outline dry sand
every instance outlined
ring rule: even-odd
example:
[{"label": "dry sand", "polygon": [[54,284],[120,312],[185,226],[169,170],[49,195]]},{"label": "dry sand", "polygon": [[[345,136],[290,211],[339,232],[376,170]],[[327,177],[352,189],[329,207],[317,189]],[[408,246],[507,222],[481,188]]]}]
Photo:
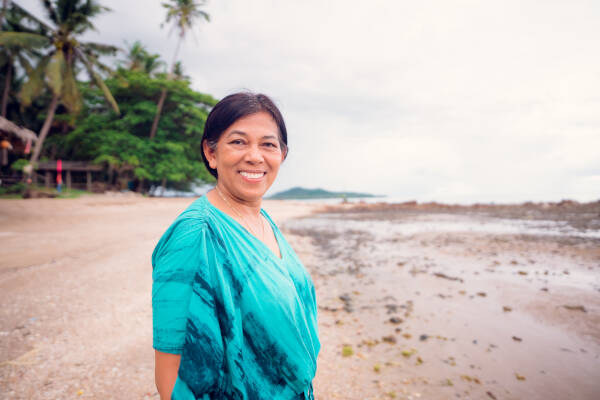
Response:
[{"label": "dry sand", "polygon": [[[100,195],[69,199],[0,200],[0,305],[0,399],[67,399],[71,398],[124,399],[158,398],[154,383],[154,352],[152,348],[151,293],[151,253],[160,236],[177,215],[191,203],[194,199],[161,199],[119,195]],[[277,222],[308,213],[317,206],[312,205],[267,201],[263,206]]]},{"label": "dry sand", "polygon": [[[314,388],[318,399],[444,399],[448,398],[527,399],[600,399],[600,295],[599,290],[600,249],[596,241],[563,242],[536,237],[518,238],[512,235],[491,235],[474,232],[423,232],[410,235],[383,234],[383,242],[363,228],[340,232],[296,226],[292,218],[311,215],[320,205],[269,201],[263,205],[281,227],[314,278],[319,306],[319,327],[322,346]],[[103,195],[70,200],[0,200],[0,305],[0,399],[67,399],[71,398],[120,399],[158,398],[154,384],[151,315],[151,252],[162,232],[193,199],[154,199],[120,195]],[[343,345],[353,349],[353,356],[343,357]],[[425,213],[418,218],[440,219],[440,215]],[[368,225],[375,215],[355,219]],[[463,218],[461,211],[442,218]]]}]

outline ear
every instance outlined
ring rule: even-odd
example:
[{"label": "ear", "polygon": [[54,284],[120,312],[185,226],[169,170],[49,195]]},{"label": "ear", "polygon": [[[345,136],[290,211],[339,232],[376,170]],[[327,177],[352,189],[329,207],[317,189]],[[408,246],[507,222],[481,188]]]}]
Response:
[{"label": "ear", "polygon": [[205,156],[211,168],[216,169],[217,164],[216,161],[216,157],[215,153],[210,147],[208,144],[207,140],[202,141],[202,148]]},{"label": "ear", "polygon": [[286,159],[288,150],[286,145],[282,150],[282,162]]}]

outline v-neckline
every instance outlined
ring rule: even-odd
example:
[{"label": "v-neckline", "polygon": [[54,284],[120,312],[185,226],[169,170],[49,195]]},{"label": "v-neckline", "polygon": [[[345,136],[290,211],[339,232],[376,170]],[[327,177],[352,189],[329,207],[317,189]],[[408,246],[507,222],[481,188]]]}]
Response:
[{"label": "v-neckline", "polygon": [[227,220],[231,224],[233,224],[243,231],[248,236],[253,240],[257,242],[264,247],[264,248],[270,255],[274,259],[279,262],[282,262],[284,258],[284,254],[279,235],[276,228],[272,222],[270,218],[262,208],[260,210],[261,215],[266,219],[271,227],[274,236],[278,247],[281,258],[274,253],[272,249],[250,232],[240,223],[232,217],[212,204],[206,195],[201,197],[204,198],[209,207],[217,211],[217,213]]}]

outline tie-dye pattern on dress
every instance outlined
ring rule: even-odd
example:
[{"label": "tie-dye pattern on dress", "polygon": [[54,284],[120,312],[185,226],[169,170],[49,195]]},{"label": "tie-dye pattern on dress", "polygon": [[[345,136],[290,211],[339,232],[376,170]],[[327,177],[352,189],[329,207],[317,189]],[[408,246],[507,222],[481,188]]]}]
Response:
[{"label": "tie-dye pattern on dress", "polygon": [[312,392],[312,381],[315,375],[320,344],[318,334],[315,290],[312,279],[280,231],[265,211],[260,210],[272,227],[280,249],[281,258],[277,257],[266,245],[252,235],[235,220],[212,205],[205,196],[193,202],[173,223],[162,236],[152,255],[153,275],[152,297],[153,315],[153,347],[159,351],[181,355],[181,362],[172,396],[172,400],[214,400],[218,399],[239,400],[273,400],[314,399]]}]

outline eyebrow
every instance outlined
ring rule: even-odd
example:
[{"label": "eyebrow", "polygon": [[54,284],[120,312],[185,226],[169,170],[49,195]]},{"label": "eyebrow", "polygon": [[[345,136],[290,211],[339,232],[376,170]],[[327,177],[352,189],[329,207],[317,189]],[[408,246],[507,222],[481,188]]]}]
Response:
[{"label": "eyebrow", "polygon": [[[247,137],[248,136],[245,132],[237,130],[232,130],[234,131],[229,132],[227,136],[228,137],[229,137],[235,134],[239,134],[239,135]],[[262,139],[278,139],[277,136],[271,135],[266,135],[261,138]]]}]

